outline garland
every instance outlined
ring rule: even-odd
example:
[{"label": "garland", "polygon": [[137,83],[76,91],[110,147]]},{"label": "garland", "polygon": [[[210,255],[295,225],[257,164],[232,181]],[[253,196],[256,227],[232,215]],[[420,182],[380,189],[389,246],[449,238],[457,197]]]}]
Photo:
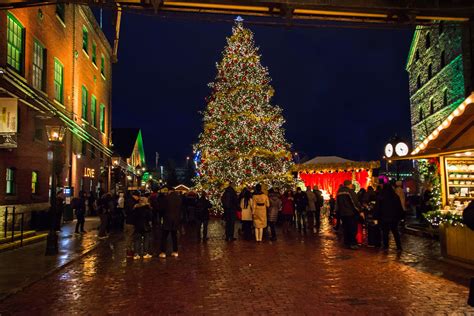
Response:
[{"label": "garland", "polygon": [[326,172],[330,172],[347,171],[359,169],[374,169],[380,167],[380,161],[371,161],[369,162],[356,162],[334,163],[328,163],[306,164],[298,164],[293,166],[293,171],[298,171],[307,173]]},{"label": "garland", "polygon": [[459,226],[463,227],[464,226],[463,219],[462,215],[449,212],[443,212],[438,210],[436,211],[430,211],[426,213],[423,214],[423,215],[433,227],[437,227],[441,224],[449,224],[453,226]]}]

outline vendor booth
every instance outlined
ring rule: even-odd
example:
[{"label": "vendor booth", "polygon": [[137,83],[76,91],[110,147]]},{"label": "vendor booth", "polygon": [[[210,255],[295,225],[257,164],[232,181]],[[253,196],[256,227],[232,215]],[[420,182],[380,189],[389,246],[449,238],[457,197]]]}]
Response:
[{"label": "vendor booth", "polygon": [[323,156],[321,157],[316,157],[302,164],[295,165],[295,168],[298,173],[300,179],[304,182],[305,186],[313,188],[316,186],[326,194],[335,196],[340,185],[346,180],[350,180],[359,188],[366,188],[372,183],[372,169],[381,167],[379,161],[363,162],[352,161],[336,156]]},{"label": "vendor booth", "polygon": [[415,160],[426,159],[434,161],[438,166],[441,189],[441,208],[428,213],[426,217],[432,225],[440,227],[441,244],[444,257],[459,261],[474,264],[474,231],[462,224],[462,212],[467,205],[474,200],[474,93],[467,98],[416,148],[407,158]]}]

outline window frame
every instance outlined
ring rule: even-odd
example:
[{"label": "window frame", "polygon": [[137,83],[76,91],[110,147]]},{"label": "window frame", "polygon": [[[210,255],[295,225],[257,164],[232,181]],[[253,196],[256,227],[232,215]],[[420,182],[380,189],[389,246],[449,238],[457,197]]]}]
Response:
[{"label": "window frame", "polygon": [[[32,85],[37,89],[44,92],[46,91],[46,77],[47,63],[46,65],[47,59],[47,51],[45,47],[41,42],[34,38],[33,50],[32,69]],[[40,50],[42,54],[41,57],[41,65],[36,64],[36,53]],[[39,85],[35,82],[39,79],[36,78],[37,73],[36,69],[39,69],[40,73],[40,81]]]},{"label": "window frame", "polygon": [[100,131],[103,133],[105,133],[105,105],[101,103],[100,106],[100,118],[99,122],[100,126]]},{"label": "window frame", "polygon": [[[39,175],[38,171],[34,170],[31,173],[32,177],[31,178],[31,190],[32,190],[31,194],[34,195],[38,195],[39,193],[39,182],[38,177],[39,179]],[[33,180],[37,179],[36,180],[36,181]],[[36,178],[35,176],[36,174]]]},{"label": "window frame", "polygon": [[87,87],[84,85],[82,85],[81,92],[81,116],[82,120],[88,121],[88,97],[89,93]]},{"label": "window frame", "polygon": [[91,99],[91,123],[93,127],[97,127],[97,99],[94,94],[93,96],[92,94]]},{"label": "window frame", "polygon": [[97,46],[96,42],[93,41],[92,43],[92,47],[91,58],[92,62],[96,67],[97,65]]},{"label": "window frame", "polygon": [[[54,60],[54,89],[54,99],[60,103],[60,104],[64,105],[64,66],[59,59],[55,57]],[[60,80],[58,83],[57,78],[58,80],[57,75],[59,76],[58,72],[56,71],[59,69],[61,70],[60,76]],[[57,90],[58,86],[60,91],[59,90],[60,95],[58,100],[58,92]],[[58,66],[59,68],[56,67]]]},{"label": "window frame", "polygon": [[428,49],[431,47],[431,36],[429,32],[425,35],[425,48]]},{"label": "window frame", "polygon": [[422,107],[420,107],[419,110],[419,122],[423,121],[425,117],[424,116],[424,112]]},{"label": "window frame", "polygon": [[[6,189],[5,191],[6,195],[16,195],[16,168],[12,167],[10,168],[6,168]],[[10,174],[10,178],[9,176]]]},{"label": "window frame", "polygon": [[[25,53],[25,28],[21,22],[8,10],[7,17],[7,65],[19,74],[24,75]],[[21,34],[16,34],[16,32],[11,29],[10,25],[10,21],[17,27],[21,30]],[[11,55],[14,49],[15,49],[18,54],[18,60]],[[13,36],[19,37],[20,44],[15,43],[15,38],[12,39],[12,35]],[[15,64],[18,63],[18,65]]]},{"label": "window frame", "polygon": [[83,25],[82,32],[82,49],[88,56],[89,40],[89,33],[87,27]]},{"label": "window frame", "polygon": [[432,97],[429,102],[430,102],[430,110],[429,108],[430,112],[429,110],[430,115],[433,115],[435,113],[434,104],[434,98]]},{"label": "window frame", "polygon": [[61,3],[60,2],[56,3],[55,13],[56,15],[62,23],[65,23],[65,16],[66,10],[65,3]]},{"label": "window frame", "polygon": [[431,63],[428,66],[428,80],[431,80],[433,77],[433,67]]}]

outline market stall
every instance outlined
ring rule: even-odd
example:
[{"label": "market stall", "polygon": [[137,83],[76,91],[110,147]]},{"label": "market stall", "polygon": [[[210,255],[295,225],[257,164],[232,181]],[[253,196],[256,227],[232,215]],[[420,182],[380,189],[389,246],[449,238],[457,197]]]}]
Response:
[{"label": "market stall", "polygon": [[[474,231],[463,225],[462,218],[462,212],[467,205],[474,200],[474,93],[467,98],[421,143],[416,147],[408,158],[424,163],[428,162],[435,165],[433,169],[438,173],[440,188],[440,205],[433,211],[429,212],[426,216],[433,226],[440,226],[442,252],[445,257],[468,263],[474,264]],[[431,187],[432,183],[425,183],[425,187]]]},{"label": "market stall", "polygon": [[329,195],[335,195],[340,185],[346,180],[351,180],[359,188],[366,188],[371,184],[372,178],[372,169],[381,167],[379,161],[363,162],[353,161],[335,156],[319,156],[321,157],[316,157],[302,164],[295,165],[295,168],[298,173],[300,179],[304,182],[305,186],[313,188],[316,186],[325,193]]}]

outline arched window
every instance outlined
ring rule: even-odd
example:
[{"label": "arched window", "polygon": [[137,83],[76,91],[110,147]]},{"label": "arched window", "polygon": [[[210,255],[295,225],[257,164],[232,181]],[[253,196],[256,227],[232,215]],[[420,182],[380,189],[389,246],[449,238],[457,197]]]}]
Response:
[{"label": "arched window", "polygon": [[443,94],[443,107],[447,107],[448,105],[448,90],[446,89],[444,89]]},{"label": "arched window", "polygon": [[430,100],[430,115],[434,114],[434,100],[432,97]]},{"label": "arched window", "polygon": [[431,79],[433,74],[432,69],[432,64],[429,64],[428,69],[428,80],[429,80]]},{"label": "arched window", "polygon": [[427,33],[425,39],[425,46],[427,50],[431,45],[431,40],[430,35],[431,34]]},{"label": "arched window", "polygon": [[417,86],[417,89],[420,89],[421,87],[421,78],[419,74],[417,78],[417,84],[416,82]]},{"label": "arched window", "polygon": [[420,107],[419,114],[419,121],[422,121],[424,117],[423,109]]},{"label": "arched window", "polygon": [[415,53],[415,61],[418,61],[420,58],[419,50],[417,49]]},{"label": "arched window", "polygon": [[441,57],[440,60],[441,58],[440,65],[441,63],[441,68],[444,68],[446,64],[446,58],[444,49],[441,53]]}]

